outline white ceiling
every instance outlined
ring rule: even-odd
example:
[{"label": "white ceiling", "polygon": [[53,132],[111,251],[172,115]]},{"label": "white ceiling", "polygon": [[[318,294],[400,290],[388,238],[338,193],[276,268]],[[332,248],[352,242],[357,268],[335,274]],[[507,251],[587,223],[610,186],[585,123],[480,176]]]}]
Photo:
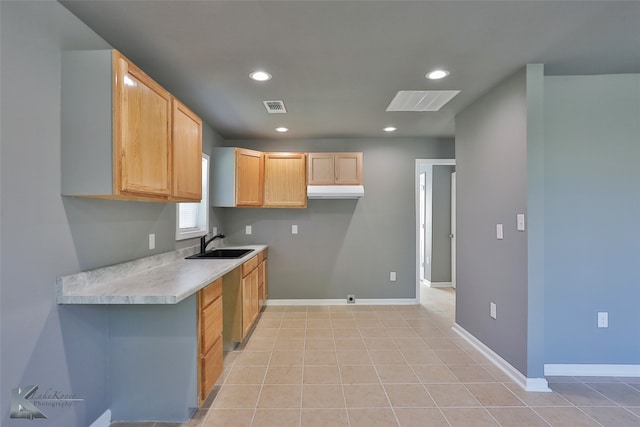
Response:
[{"label": "white ceiling", "polygon": [[[454,115],[526,63],[544,63],[546,74],[640,73],[640,1],[370,1],[77,1],[60,2],[211,124],[226,139],[289,138],[388,137],[381,129],[389,124],[399,128],[394,137],[453,136]],[[399,90],[462,90],[454,99],[437,112],[388,112],[384,111]],[[288,114],[267,114],[263,100],[284,100]],[[442,66],[452,74],[442,81],[428,81],[424,77],[428,71]],[[247,78],[250,72],[260,68],[274,75],[270,82],[258,83]],[[278,126],[287,126],[291,131],[285,135],[273,131]]]}]

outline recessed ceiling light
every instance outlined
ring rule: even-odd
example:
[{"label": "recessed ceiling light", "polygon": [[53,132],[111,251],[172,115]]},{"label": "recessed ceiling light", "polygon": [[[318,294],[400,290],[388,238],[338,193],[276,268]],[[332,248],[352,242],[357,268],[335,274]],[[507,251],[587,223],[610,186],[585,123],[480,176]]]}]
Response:
[{"label": "recessed ceiling light", "polygon": [[288,132],[289,129],[285,127],[279,127],[275,129],[276,131],[281,133]]},{"label": "recessed ceiling light", "polygon": [[397,130],[397,128],[393,126],[389,126],[382,129],[386,132],[393,132]]},{"label": "recessed ceiling light", "polygon": [[264,71],[256,71],[249,74],[250,78],[256,81],[267,81],[271,79],[272,77],[270,74]]},{"label": "recessed ceiling light", "polygon": [[438,80],[447,77],[449,74],[449,72],[445,70],[436,70],[432,71],[426,75],[426,78],[433,80]]}]

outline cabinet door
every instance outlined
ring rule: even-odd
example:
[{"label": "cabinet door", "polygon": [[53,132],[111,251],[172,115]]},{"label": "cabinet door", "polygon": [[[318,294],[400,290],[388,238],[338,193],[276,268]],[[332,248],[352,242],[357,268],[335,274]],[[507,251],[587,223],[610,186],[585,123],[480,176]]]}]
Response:
[{"label": "cabinet door", "polygon": [[344,185],[362,185],[362,160],[363,156],[361,152],[357,153],[335,153],[334,161],[335,167],[335,184]]},{"label": "cabinet door", "polygon": [[113,58],[116,62],[114,102],[114,167],[114,192],[169,197],[171,182],[171,95],[133,64],[117,53]]},{"label": "cabinet door", "polygon": [[201,315],[201,325],[200,336],[201,354],[204,355],[210,350],[213,345],[222,335],[222,324],[223,320],[222,309],[222,298],[218,297],[212,304],[202,310]]},{"label": "cabinet door", "polygon": [[306,187],[306,153],[265,153],[264,207],[306,207],[307,202]]},{"label": "cabinet door", "polygon": [[258,282],[258,311],[262,311],[262,308],[265,304],[267,296],[267,262],[265,258],[260,264],[258,268],[259,277]]},{"label": "cabinet door", "polygon": [[243,338],[247,336],[250,330],[252,325],[253,317],[251,310],[252,304],[252,276],[253,275],[249,274],[242,278],[242,297],[243,303],[242,318],[243,334]]},{"label": "cabinet door", "polygon": [[172,173],[173,179],[172,194],[175,199],[201,201],[202,183],[202,120],[179,101],[173,97],[172,126]]},{"label": "cabinet door", "polygon": [[308,185],[334,185],[334,157],[333,153],[308,153]]},{"label": "cabinet door", "polygon": [[211,349],[204,355],[200,357],[201,367],[201,386],[199,392],[199,402],[201,405],[208,396],[213,388],[223,369],[223,344],[222,339],[218,339]]},{"label": "cabinet door", "polygon": [[199,338],[198,347],[199,361],[200,359],[199,369],[198,394],[200,404],[204,401],[211,391],[222,370],[223,360],[222,344],[223,320],[223,306],[222,289],[223,283],[222,278],[203,288],[198,294],[198,332]]},{"label": "cabinet door", "polygon": [[258,269],[258,313],[262,308],[264,304],[264,300],[263,296],[264,292],[264,285],[263,287],[264,279],[264,261],[259,264]]},{"label": "cabinet door", "polygon": [[242,279],[243,299],[243,338],[247,336],[257,317],[258,313],[258,287],[259,283],[258,272],[258,268],[256,267],[247,275]]},{"label": "cabinet door", "polygon": [[252,289],[251,300],[251,311],[252,323],[255,322],[259,313],[259,268],[255,268],[251,274],[251,285]]},{"label": "cabinet door", "polygon": [[268,297],[268,264],[266,258],[262,264],[263,266],[263,283],[262,281],[263,287],[263,292],[262,296],[265,304]]},{"label": "cabinet door", "polygon": [[263,202],[264,159],[262,152],[237,148],[236,153],[236,206],[250,206],[257,207],[262,206]]}]

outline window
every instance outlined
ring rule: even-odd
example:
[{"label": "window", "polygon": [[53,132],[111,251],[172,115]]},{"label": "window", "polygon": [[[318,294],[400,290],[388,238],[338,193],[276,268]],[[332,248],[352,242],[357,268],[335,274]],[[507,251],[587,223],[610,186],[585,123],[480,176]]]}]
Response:
[{"label": "window", "polygon": [[177,209],[176,240],[182,240],[192,238],[200,237],[208,232],[209,224],[209,199],[208,195],[209,179],[209,156],[203,153],[202,156],[202,200],[198,203],[177,203]]}]

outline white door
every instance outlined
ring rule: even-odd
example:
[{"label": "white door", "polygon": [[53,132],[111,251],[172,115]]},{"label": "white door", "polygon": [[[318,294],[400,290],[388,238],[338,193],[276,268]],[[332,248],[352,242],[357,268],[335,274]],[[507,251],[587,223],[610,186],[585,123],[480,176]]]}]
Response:
[{"label": "white door", "polygon": [[419,184],[420,188],[419,195],[419,242],[419,247],[420,281],[425,279],[425,228],[426,227],[425,220],[425,203],[426,181],[426,173],[420,173],[419,178]]},{"label": "white door", "polygon": [[452,287],[456,289],[456,172],[453,172],[451,178],[451,235],[450,233],[451,241],[451,279]]}]

